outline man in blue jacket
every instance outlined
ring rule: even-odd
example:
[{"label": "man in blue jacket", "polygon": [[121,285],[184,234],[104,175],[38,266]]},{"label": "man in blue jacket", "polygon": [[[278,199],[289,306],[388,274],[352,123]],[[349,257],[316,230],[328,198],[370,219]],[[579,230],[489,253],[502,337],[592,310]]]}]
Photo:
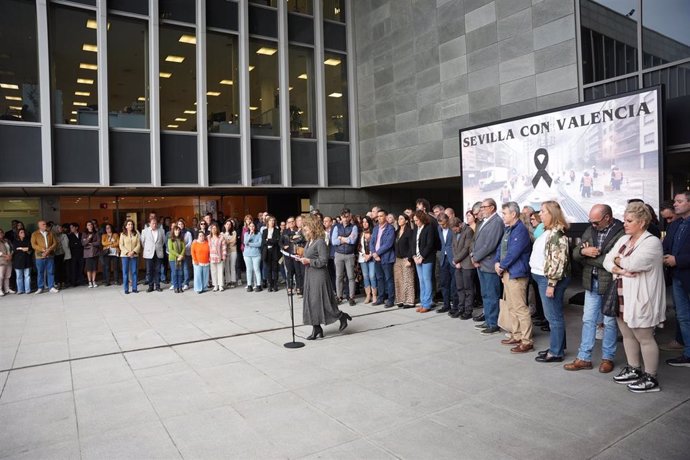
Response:
[{"label": "man in blue jacket", "polygon": [[382,305],[387,297],[384,307],[389,308],[394,307],[395,293],[393,274],[393,267],[395,260],[394,244],[395,240],[395,229],[386,222],[387,212],[380,208],[377,213],[377,225],[373,228],[370,245],[372,249],[372,255],[375,261],[375,267],[378,290],[378,297],[372,305]]},{"label": "man in blue jacket", "polygon": [[442,313],[458,310],[458,296],[455,278],[455,268],[453,254],[453,244],[454,234],[449,225],[449,219],[447,215],[443,213],[438,218],[439,227],[438,233],[441,243],[439,266],[439,278],[444,304],[442,308],[436,311]]},{"label": "man in blue jacket", "polygon": [[684,345],[683,354],[676,358],[666,359],[667,364],[676,367],[690,367],[690,191],[685,191],[676,195],[674,199],[674,210],[679,219],[672,222],[668,228],[666,236],[663,241],[664,257],[664,265],[670,267],[673,281],[673,296],[676,313],[676,317]]},{"label": "man in blue jacket", "polygon": [[510,329],[511,337],[500,341],[505,345],[514,345],[510,352],[517,353],[524,353],[533,350],[532,323],[529,308],[526,303],[526,297],[530,274],[530,267],[529,262],[531,251],[531,240],[527,229],[519,218],[520,214],[520,206],[515,202],[508,202],[502,205],[503,221],[505,225],[503,236],[496,252],[495,261],[495,270],[498,276],[502,279],[506,301],[504,307],[508,309],[511,325]]},{"label": "man in blue jacket", "polygon": [[474,326],[485,334],[497,334],[500,330],[497,324],[499,308],[499,299],[501,287],[501,281],[495,270],[494,260],[496,251],[503,234],[504,223],[497,213],[496,203],[493,199],[489,198],[482,201],[480,210],[483,220],[476,233],[474,248],[471,254],[472,261],[478,273],[483,301],[485,322]]}]

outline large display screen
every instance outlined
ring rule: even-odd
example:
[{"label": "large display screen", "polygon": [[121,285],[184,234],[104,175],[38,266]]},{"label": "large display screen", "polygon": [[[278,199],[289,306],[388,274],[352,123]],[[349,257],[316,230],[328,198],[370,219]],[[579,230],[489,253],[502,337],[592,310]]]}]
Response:
[{"label": "large display screen", "polygon": [[590,208],[596,203],[605,203],[611,206],[616,217],[621,217],[629,198],[640,198],[658,210],[660,197],[661,101],[658,87],[603,100],[559,109],[499,123],[460,130],[460,141],[463,200],[466,212],[476,202],[491,197],[499,204],[515,200],[521,207],[528,205],[538,210],[542,201],[557,200],[571,223],[587,222]]}]

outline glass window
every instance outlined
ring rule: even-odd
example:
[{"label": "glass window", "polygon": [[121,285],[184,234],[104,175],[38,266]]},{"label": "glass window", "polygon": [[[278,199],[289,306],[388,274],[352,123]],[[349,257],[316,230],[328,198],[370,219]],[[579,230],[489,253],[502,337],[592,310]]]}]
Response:
[{"label": "glass window", "polygon": [[638,76],[634,76],[603,84],[590,87],[584,89],[584,99],[587,101],[599,99],[631,91],[638,89]]},{"label": "glass window", "polygon": [[277,10],[273,9],[250,6],[248,14],[248,23],[249,33],[261,36],[278,39],[277,18]]},{"label": "glass window", "polygon": [[[11,226],[12,220],[18,220],[22,222],[30,233],[36,230],[35,222],[40,219],[41,201],[39,198],[2,198],[0,201],[0,226],[6,233],[11,230]],[[54,204],[54,198],[49,198],[48,204]]]},{"label": "glass window", "polygon": [[295,14],[288,14],[288,40],[291,42],[298,42],[313,45],[314,43],[314,22],[313,18]]},{"label": "glass window", "polygon": [[323,15],[325,19],[328,19],[341,22],[345,22],[345,9],[344,0],[323,0]]},{"label": "glass window", "polygon": [[282,179],[281,174],[281,155],[280,140],[276,139],[263,139],[251,138],[251,156],[252,186],[261,185],[280,184]]},{"label": "glass window", "polygon": [[38,61],[36,15],[35,3],[21,0],[8,0],[3,3],[3,13],[0,17],[0,85],[0,119],[4,120],[25,121],[35,122],[40,120],[40,104],[38,80]]},{"label": "glass window", "polygon": [[195,0],[159,0],[159,15],[161,20],[171,20],[185,22],[192,24],[196,22],[196,18]]},{"label": "glass window", "polygon": [[188,131],[196,131],[196,41],[189,37],[195,37],[195,30],[187,28],[165,24],[161,24],[160,29],[160,114],[161,130]]},{"label": "glass window", "polygon": [[583,80],[585,84],[626,74],[637,70],[637,26],[640,16],[637,0],[581,0],[581,20],[582,58]]},{"label": "glass window", "polygon": [[207,0],[206,5],[207,26],[210,27],[218,28],[235,31],[238,31],[238,6],[237,2],[224,0]]},{"label": "glass window", "polygon": [[329,143],[327,147],[328,179],[328,186],[349,186],[351,183],[350,168],[350,159],[349,144],[333,144]]},{"label": "glass window", "polygon": [[259,5],[267,6],[276,8],[277,6],[277,0],[249,0],[249,3],[253,3]]},{"label": "glass window", "polygon": [[278,76],[278,54],[277,43],[263,40],[249,39],[249,70],[251,133],[256,135],[280,136],[279,122],[280,118],[278,93],[279,89]]},{"label": "glass window", "polygon": [[644,67],[646,68],[690,57],[690,4],[685,0],[668,0],[662,3],[647,0],[642,2],[643,6],[642,22],[643,20],[642,42],[644,57]]},{"label": "glass window", "polygon": [[347,64],[345,55],[333,53],[326,53],[324,63],[325,75],[327,131],[328,140],[345,141],[349,140],[349,130],[347,76]]},{"label": "glass window", "polygon": [[345,25],[328,22],[324,22],[324,48],[333,50],[346,52],[347,48],[346,35],[346,29]]},{"label": "glass window", "polygon": [[289,12],[299,13],[311,15],[313,14],[313,0],[287,0],[287,8]]},{"label": "glass window", "polygon": [[51,63],[51,83],[54,123],[59,124],[87,125],[98,126],[97,61],[96,16],[93,11],[83,10],[52,4],[49,24]]},{"label": "glass window", "polygon": [[148,25],[145,21],[115,16],[110,16],[108,20],[108,42],[114,46],[108,46],[108,97],[109,127],[144,128],[149,128],[149,84],[147,58],[148,60]]},{"label": "glass window", "polygon": [[237,37],[233,35],[208,31],[207,36],[207,82],[208,132],[239,134],[239,109],[238,76],[239,72],[238,63]]},{"label": "glass window", "polygon": [[148,1],[136,0],[108,0],[108,9],[113,10],[135,13],[143,15],[148,15],[149,12],[148,7]]},{"label": "glass window", "polygon": [[646,87],[662,84],[666,87],[664,88],[666,100],[690,95],[690,63],[677,66],[671,67],[645,73],[643,79],[645,88]]},{"label": "glass window", "polygon": [[0,170],[0,183],[43,182],[41,146],[41,127],[33,125],[23,125],[17,126],[5,124],[0,124]]},{"label": "glass window", "polygon": [[290,115],[290,127],[291,137],[301,137],[310,138],[314,137],[315,130],[314,87],[314,72],[313,49],[295,46],[289,46],[289,71],[290,75],[289,79],[290,103],[289,111]]}]

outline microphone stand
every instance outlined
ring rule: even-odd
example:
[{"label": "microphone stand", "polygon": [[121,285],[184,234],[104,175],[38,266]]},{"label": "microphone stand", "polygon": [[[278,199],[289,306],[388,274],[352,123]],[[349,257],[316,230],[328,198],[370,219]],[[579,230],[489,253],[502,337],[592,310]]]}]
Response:
[{"label": "microphone stand", "polygon": [[[294,349],[301,348],[305,346],[304,342],[299,342],[295,340],[295,332],[294,309],[294,287],[290,287],[292,284],[292,280],[288,278],[287,283],[287,289],[286,289],[291,316],[291,323],[292,341],[284,344],[284,348]],[[284,258],[291,258],[291,255],[283,251],[280,252],[283,252]],[[295,261],[293,258],[293,264]],[[287,275],[287,269],[286,272]]]}]

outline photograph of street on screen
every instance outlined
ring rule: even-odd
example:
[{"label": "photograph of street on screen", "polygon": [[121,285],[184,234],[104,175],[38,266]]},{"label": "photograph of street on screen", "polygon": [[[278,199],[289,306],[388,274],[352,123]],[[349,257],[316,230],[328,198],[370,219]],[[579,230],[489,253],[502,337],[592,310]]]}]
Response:
[{"label": "photograph of street on screen", "polygon": [[491,197],[499,204],[514,200],[522,206],[529,205],[538,210],[541,202],[553,199],[560,203],[571,222],[587,222],[590,207],[597,203],[606,203],[612,206],[615,217],[621,217],[629,198],[640,198],[658,210],[659,202],[659,128],[658,89],[652,90],[502,123],[460,131],[463,198],[465,210],[470,209],[473,203]]}]

